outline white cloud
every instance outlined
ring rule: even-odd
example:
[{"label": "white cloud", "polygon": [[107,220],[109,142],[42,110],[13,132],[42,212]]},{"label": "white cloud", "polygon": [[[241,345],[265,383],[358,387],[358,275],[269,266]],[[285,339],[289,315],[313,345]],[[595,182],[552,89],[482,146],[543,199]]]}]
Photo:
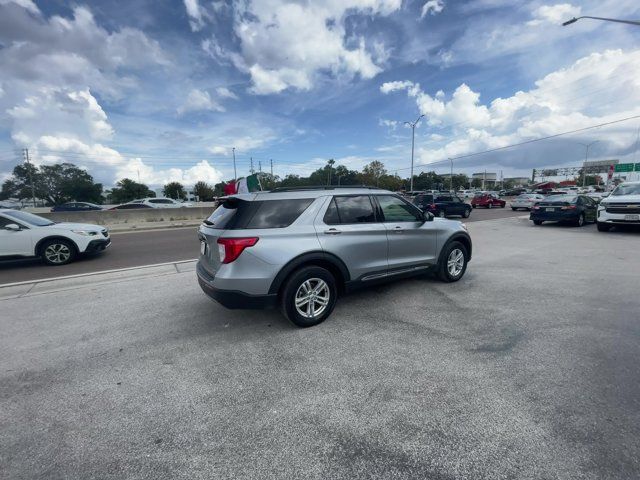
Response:
[{"label": "white cloud", "polygon": [[0,0],[0,5],[5,5],[14,4],[21,7],[34,14],[40,15],[40,11],[36,5],[32,0]]},{"label": "white cloud", "polygon": [[232,156],[232,148],[235,147],[237,156],[241,151],[244,156],[248,152],[262,147],[277,138],[273,132],[269,129],[262,129],[255,127],[251,130],[255,133],[251,136],[235,136],[222,139],[222,143],[208,147],[209,152],[215,155]]},{"label": "white cloud", "polygon": [[226,87],[218,87],[216,90],[217,95],[221,98],[227,98],[237,100],[238,96]]},{"label": "white cloud", "polygon": [[399,123],[398,121],[385,119],[379,119],[379,125],[382,126],[390,128],[391,130],[395,130],[397,127]]},{"label": "white cloud", "polygon": [[291,3],[284,0],[264,0],[246,3],[237,14],[234,30],[240,44],[240,53],[236,55],[221,51],[215,40],[202,45],[215,57],[228,59],[238,68],[250,74],[253,85],[251,91],[256,94],[269,94],[278,93],[288,88],[308,90],[313,87],[316,77],[322,73],[337,76],[371,78],[381,72],[381,66],[374,61],[373,56],[384,62],[385,47],[379,42],[370,50],[362,37],[347,43],[345,27],[345,19],[347,15],[355,12],[373,15],[388,15],[401,8],[401,0],[348,0],[328,2]]},{"label": "white cloud", "polygon": [[[450,133],[443,136],[431,136],[428,143],[419,147],[419,156],[429,161],[440,160],[451,157],[504,146],[528,139],[537,138],[640,114],[640,51],[609,50],[602,53],[594,53],[578,60],[568,67],[548,74],[535,83],[536,87],[526,92],[521,91],[508,98],[497,98],[487,104],[482,104],[480,95],[464,83],[457,87],[450,96],[440,91],[433,96],[423,91],[419,84],[408,81],[389,82],[380,87],[383,94],[402,90],[406,91],[408,97],[414,100],[420,112],[432,127],[445,129]],[[604,135],[597,130],[584,133],[584,138],[599,138],[603,146],[620,149],[629,148],[635,140],[634,132],[638,124],[622,123]],[[594,95],[594,85],[606,85],[606,97]]]},{"label": "white cloud", "polygon": [[443,11],[445,5],[443,0],[428,0],[423,6],[421,12],[421,19],[428,15],[435,15]]},{"label": "white cloud", "polygon": [[54,88],[43,88],[25,98],[22,102],[7,110],[7,114],[12,122],[12,138],[17,142],[27,145],[37,143],[41,137],[51,135],[67,138],[89,138],[97,140],[109,139],[113,134],[113,127],[108,123],[106,114],[88,89],[80,90],[73,90]]},{"label": "white cloud", "polygon": [[183,105],[179,107],[177,111],[180,116],[188,112],[203,111],[213,111],[224,112],[225,108],[216,102],[207,91],[196,89],[192,89],[188,95]]},{"label": "white cloud", "polygon": [[205,9],[200,5],[198,0],[183,0],[183,2],[189,18],[189,24],[192,31],[196,32],[202,29],[205,25],[206,21],[209,17],[209,15]]},{"label": "white cloud", "polygon": [[141,182],[151,185],[163,185],[175,181],[188,185],[192,185],[199,181],[204,181],[210,183],[219,183],[223,177],[222,173],[206,160],[202,160],[192,167],[185,169],[176,168],[158,169],[151,165],[142,161],[140,158],[132,158],[118,168],[116,172],[117,179],[126,178],[137,180],[139,177]]},{"label": "white cloud", "polygon": [[581,7],[572,5],[567,3],[562,4],[548,5],[543,5],[537,8],[533,13],[534,19],[528,22],[528,24],[533,26],[545,23],[550,23],[558,25],[562,24],[563,22],[572,18],[580,16],[581,12]]}]

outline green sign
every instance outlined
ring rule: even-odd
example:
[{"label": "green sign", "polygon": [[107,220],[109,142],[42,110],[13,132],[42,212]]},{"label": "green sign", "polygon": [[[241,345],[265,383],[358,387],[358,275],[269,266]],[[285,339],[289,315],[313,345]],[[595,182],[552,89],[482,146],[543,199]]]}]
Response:
[{"label": "green sign", "polygon": [[634,166],[640,166],[640,164],[626,163],[622,164],[619,164],[615,165],[615,172],[633,172],[634,170]]}]

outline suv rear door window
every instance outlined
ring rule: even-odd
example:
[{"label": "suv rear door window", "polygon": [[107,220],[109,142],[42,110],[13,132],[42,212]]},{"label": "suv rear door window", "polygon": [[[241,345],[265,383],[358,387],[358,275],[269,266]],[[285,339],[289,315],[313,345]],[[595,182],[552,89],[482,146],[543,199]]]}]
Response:
[{"label": "suv rear door window", "polygon": [[257,201],[249,202],[235,198],[230,198],[223,202],[204,223],[211,228],[220,229],[254,229],[283,228],[288,226],[296,220],[309,206],[313,202],[312,198]]},{"label": "suv rear door window", "polygon": [[371,223],[375,222],[375,216],[373,206],[368,195],[360,195],[358,196],[335,196],[325,214],[324,222],[328,224],[344,224]]}]

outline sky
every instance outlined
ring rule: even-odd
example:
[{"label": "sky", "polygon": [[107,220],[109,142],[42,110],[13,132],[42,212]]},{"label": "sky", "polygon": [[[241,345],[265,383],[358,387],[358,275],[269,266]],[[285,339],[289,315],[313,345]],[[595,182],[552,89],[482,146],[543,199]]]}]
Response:
[{"label": "sky", "polygon": [[[589,160],[640,161],[637,151],[640,118],[616,121],[640,115],[640,27],[585,19],[564,28],[562,22],[580,14],[640,20],[640,3],[635,0],[604,0],[567,3],[502,0],[360,0],[122,1],[0,0],[0,181],[6,179],[27,148],[34,164],[68,162],[81,166],[108,187],[125,176],[155,186],[176,180],[191,185],[200,179],[212,183],[234,178],[233,151],[235,147],[237,176],[249,175],[250,163],[279,175],[308,174],[330,160],[356,170],[373,160],[381,160],[389,172],[409,177],[412,130],[404,123],[425,115],[415,129],[415,171],[450,172],[452,157],[454,171],[468,174],[487,170],[508,176],[530,176],[533,168],[581,165],[587,144],[598,141],[589,148]],[[606,123],[610,125],[509,148],[503,147]]]}]

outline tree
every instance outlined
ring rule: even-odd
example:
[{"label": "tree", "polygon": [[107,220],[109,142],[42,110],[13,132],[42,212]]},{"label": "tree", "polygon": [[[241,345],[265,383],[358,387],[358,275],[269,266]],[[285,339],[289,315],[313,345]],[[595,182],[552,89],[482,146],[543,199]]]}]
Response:
[{"label": "tree", "polygon": [[[22,164],[15,167],[11,178],[2,184],[2,197],[32,198],[34,193],[37,198],[45,199],[48,203],[55,204],[65,203],[72,200],[102,203],[102,184],[94,182],[93,177],[83,169],[69,163],[36,166],[32,164]],[[33,194],[32,195],[32,183],[33,181]]]},{"label": "tree", "polygon": [[340,165],[335,168],[334,176],[335,180],[333,182],[334,184],[343,185],[357,185],[361,183],[359,177],[359,172],[352,170],[347,169],[344,165]]},{"label": "tree", "polygon": [[295,174],[289,174],[280,182],[280,186],[285,187],[290,187],[305,186],[310,185],[311,175],[309,178],[301,177]]},{"label": "tree", "polygon": [[178,182],[171,182],[166,184],[163,189],[163,193],[166,197],[176,199],[186,199],[186,192],[182,184]]},{"label": "tree", "polygon": [[213,201],[215,197],[214,188],[210,186],[210,185],[203,181],[198,181],[194,186],[194,194],[198,197],[199,201]]},{"label": "tree", "polygon": [[446,185],[445,179],[432,171],[430,172],[422,172],[416,176],[414,174],[414,190],[438,190],[442,187]]},{"label": "tree", "polygon": [[127,178],[125,178],[116,183],[116,187],[112,188],[109,195],[111,203],[125,203],[136,199],[140,199],[150,197],[155,197],[155,193],[149,189],[146,185],[139,183]]},{"label": "tree", "polygon": [[364,166],[361,176],[363,185],[378,186],[380,177],[387,175],[387,171],[384,166],[382,162],[375,160]]}]

